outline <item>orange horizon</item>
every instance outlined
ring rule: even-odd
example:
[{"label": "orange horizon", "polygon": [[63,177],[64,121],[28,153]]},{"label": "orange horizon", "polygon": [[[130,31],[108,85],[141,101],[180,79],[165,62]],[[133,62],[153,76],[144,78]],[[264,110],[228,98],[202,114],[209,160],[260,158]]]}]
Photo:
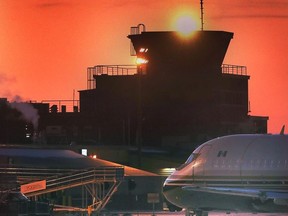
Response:
[{"label": "orange horizon", "polygon": [[[191,11],[194,15],[199,29],[200,23],[200,6],[198,0],[170,0],[168,5],[166,0],[155,1],[149,0],[138,1],[128,0],[110,1],[100,0],[96,2],[92,0],[85,0],[80,2],[76,0],[44,0],[40,2],[36,0],[30,0],[16,1],[9,0],[0,2],[0,97],[7,97],[10,101],[17,96],[23,100],[72,99],[74,91],[86,89],[86,68],[94,65],[117,64],[131,64],[136,62],[134,58],[129,55],[130,42],[127,37],[131,27],[144,22],[148,31],[176,30],[172,24],[174,18],[179,11]],[[220,30],[234,32],[234,37],[230,44],[224,63],[247,66],[249,77],[249,99],[251,106],[251,115],[269,116],[268,129],[269,133],[279,133],[283,124],[288,126],[288,102],[286,98],[288,76],[287,71],[286,54],[288,50],[288,43],[286,37],[288,33],[288,2],[284,0],[275,1],[265,0],[260,4],[254,1],[248,1],[236,0],[232,2],[228,0],[218,2],[206,0],[204,4],[204,30]]]}]

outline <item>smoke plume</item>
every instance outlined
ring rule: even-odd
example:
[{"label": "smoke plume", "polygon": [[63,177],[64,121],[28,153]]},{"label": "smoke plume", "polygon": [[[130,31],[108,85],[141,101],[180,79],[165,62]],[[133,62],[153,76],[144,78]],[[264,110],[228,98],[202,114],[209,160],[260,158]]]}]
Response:
[{"label": "smoke plume", "polygon": [[[11,103],[10,102],[10,106],[15,109],[19,111],[22,115],[23,119],[33,124],[34,130],[37,130],[38,126],[39,115],[38,114],[38,110],[34,108],[31,104],[22,102],[15,101]],[[19,101],[19,98],[18,99]]]}]

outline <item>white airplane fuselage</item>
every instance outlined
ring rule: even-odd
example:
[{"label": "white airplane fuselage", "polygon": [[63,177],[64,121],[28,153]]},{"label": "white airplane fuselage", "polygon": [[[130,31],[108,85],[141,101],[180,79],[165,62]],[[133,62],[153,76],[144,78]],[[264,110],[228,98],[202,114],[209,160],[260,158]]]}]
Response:
[{"label": "white airplane fuselage", "polygon": [[169,202],[179,207],[195,211],[202,211],[247,212],[271,212],[275,213],[280,212],[288,212],[288,135],[232,135],[214,139],[203,144],[194,151],[185,163],[173,172],[166,180],[164,184],[163,191],[164,195]]}]

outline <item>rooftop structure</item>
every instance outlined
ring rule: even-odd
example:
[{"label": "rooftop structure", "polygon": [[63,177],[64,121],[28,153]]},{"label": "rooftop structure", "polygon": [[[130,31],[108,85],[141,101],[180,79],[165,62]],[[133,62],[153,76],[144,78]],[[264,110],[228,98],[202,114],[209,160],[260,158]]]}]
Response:
[{"label": "rooftop structure", "polygon": [[137,135],[145,145],[166,145],[183,143],[189,145],[193,142],[202,141],[209,138],[221,135],[235,133],[267,133],[267,117],[249,116],[248,83],[249,77],[246,66],[228,65],[223,63],[230,41],[233,37],[233,33],[221,31],[197,31],[189,38],[183,38],[176,32],[148,32],[142,24],[131,29],[131,34],[127,36],[131,40],[132,48],[131,54],[137,55],[137,66],[106,66],[100,65],[88,68],[87,75],[87,90],[80,91],[80,108],[82,113],[94,119],[93,127],[97,128],[98,133],[97,137],[106,142],[129,144],[137,144]]}]

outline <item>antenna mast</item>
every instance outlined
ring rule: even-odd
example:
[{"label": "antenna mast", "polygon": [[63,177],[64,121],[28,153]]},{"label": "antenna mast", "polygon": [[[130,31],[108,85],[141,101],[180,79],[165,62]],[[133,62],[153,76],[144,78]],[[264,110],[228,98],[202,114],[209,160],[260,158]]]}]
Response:
[{"label": "antenna mast", "polygon": [[204,20],[203,15],[204,17],[204,13],[203,9],[204,11],[203,4],[203,0],[200,0],[200,4],[201,16],[201,31],[203,31],[204,27]]}]

